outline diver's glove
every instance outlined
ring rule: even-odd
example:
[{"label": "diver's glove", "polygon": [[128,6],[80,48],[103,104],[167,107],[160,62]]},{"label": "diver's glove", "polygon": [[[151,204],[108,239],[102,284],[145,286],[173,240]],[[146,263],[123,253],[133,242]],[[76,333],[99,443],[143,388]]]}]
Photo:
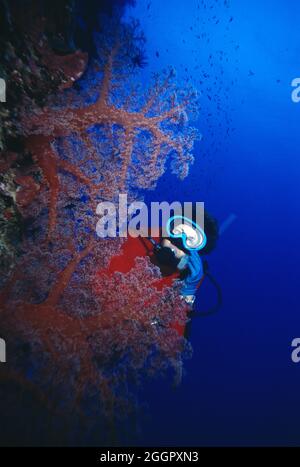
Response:
[{"label": "diver's glove", "polygon": [[188,260],[187,266],[190,272],[184,281],[184,284],[181,293],[184,297],[189,296],[195,296],[199,282],[203,276],[203,268],[202,261],[199,255],[198,250],[190,250],[190,254]]}]

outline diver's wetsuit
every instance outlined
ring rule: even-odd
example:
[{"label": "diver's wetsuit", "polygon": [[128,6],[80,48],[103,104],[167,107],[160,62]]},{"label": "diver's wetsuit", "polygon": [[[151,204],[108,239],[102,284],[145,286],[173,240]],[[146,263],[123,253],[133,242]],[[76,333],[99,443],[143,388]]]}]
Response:
[{"label": "diver's wetsuit", "polygon": [[[127,273],[135,266],[135,258],[147,256],[153,257],[153,246],[148,239],[140,237],[134,238],[129,236],[122,246],[120,254],[112,258],[107,269],[108,273],[120,272]],[[179,278],[179,271],[175,272],[153,281],[153,286],[158,290],[162,290],[166,287],[171,287],[174,280]],[[181,336],[185,335],[185,326],[175,322],[172,326]],[[187,316],[191,309],[190,305],[186,305],[186,310]],[[153,237],[158,241],[160,239]]]}]

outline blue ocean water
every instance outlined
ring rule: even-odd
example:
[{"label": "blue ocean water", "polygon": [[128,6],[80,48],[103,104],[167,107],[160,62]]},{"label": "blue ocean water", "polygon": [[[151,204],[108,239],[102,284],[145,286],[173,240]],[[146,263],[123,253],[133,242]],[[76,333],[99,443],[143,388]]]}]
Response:
[{"label": "blue ocean water", "polygon": [[[300,76],[300,52],[299,33],[300,3],[295,1],[271,0],[259,1],[138,0],[137,7],[128,9],[126,15],[138,18],[147,38],[146,50],[149,64],[139,74],[146,83],[152,73],[171,65],[175,67],[179,84],[191,81],[201,93],[201,109],[196,124],[204,138],[194,146],[195,162],[187,179],[180,183],[168,170],[154,191],[146,195],[147,200],[204,201],[207,209],[222,223],[229,219],[228,225],[221,236],[217,249],[209,258],[210,269],[222,287],[223,303],[221,310],[214,315],[192,321],[191,340],[194,350],[193,358],[185,363],[185,374],[181,386],[172,391],[169,384],[160,382],[148,388],[147,396],[151,416],[141,422],[139,444],[150,445],[295,445],[300,443],[300,408],[298,399],[300,380],[300,366],[291,361],[291,341],[300,335],[300,324],[298,296],[300,251],[298,247],[299,211],[299,189],[300,105],[291,100],[291,81]],[[203,286],[201,299],[205,305],[214,300],[214,293],[208,284]]]}]

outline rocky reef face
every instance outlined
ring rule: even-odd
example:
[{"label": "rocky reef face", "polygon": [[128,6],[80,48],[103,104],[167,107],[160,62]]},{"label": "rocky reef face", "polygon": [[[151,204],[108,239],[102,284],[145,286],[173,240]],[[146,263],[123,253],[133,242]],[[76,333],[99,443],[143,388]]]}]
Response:
[{"label": "rocky reef face", "polygon": [[[22,112],[27,108],[42,108],[48,97],[61,90],[73,85],[75,80],[81,75],[86,66],[87,54],[74,49],[72,37],[72,18],[74,14],[74,2],[67,1],[57,2],[50,7],[50,2],[31,1],[27,2],[8,1],[2,0],[0,4],[0,77],[6,81],[6,102],[0,105],[0,194],[1,212],[0,216],[1,234],[1,270],[5,276],[14,263],[16,256],[20,251],[20,242],[24,228],[24,220],[19,212],[18,205],[28,201],[38,188],[39,168],[33,167],[34,162],[25,147],[19,124]],[[24,198],[16,194],[24,182],[26,186],[26,194]],[[27,174],[32,171],[32,180]],[[58,16],[60,23],[58,28],[57,22]]]}]

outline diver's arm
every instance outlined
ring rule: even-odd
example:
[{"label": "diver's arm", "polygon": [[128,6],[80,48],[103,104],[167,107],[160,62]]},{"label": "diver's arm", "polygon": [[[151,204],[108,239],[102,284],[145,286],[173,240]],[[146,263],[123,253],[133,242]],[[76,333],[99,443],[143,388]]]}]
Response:
[{"label": "diver's arm", "polygon": [[187,296],[182,295],[182,297],[188,305],[194,306],[193,305],[196,297],[194,296],[196,295],[185,295]]},{"label": "diver's arm", "polygon": [[188,261],[187,266],[189,270],[189,274],[184,281],[183,287],[181,291],[181,294],[185,301],[192,306],[194,302],[197,289],[202,278],[204,273],[203,270],[203,266],[202,261],[197,250],[191,250]]}]

